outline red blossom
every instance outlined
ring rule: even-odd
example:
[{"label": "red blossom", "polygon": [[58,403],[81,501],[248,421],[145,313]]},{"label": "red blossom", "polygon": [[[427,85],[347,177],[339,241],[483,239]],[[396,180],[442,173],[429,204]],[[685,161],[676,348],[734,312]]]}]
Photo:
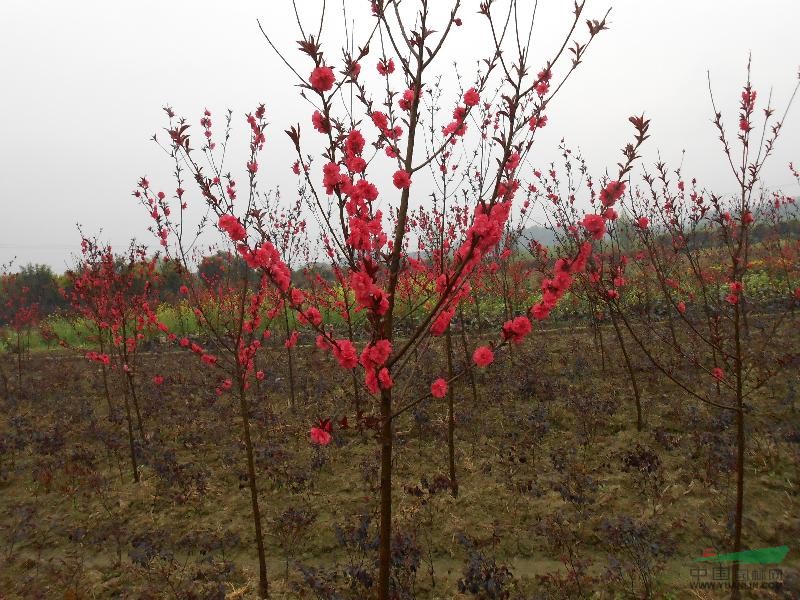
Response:
[{"label": "red blossom", "polygon": [[398,102],[401,109],[405,111],[409,111],[410,110],[415,98],[415,94],[413,89],[408,88],[403,94],[402,98]]},{"label": "red blossom", "polygon": [[443,398],[446,396],[448,389],[448,384],[446,380],[442,378],[439,378],[433,382],[431,386],[431,393],[433,397],[439,398]]},{"label": "red blossom", "polygon": [[605,220],[601,215],[589,214],[582,219],[581,223],[585,229],[589,232],[593,239],[598,240],[602,239],[606,232],[606,227]]},{"label": "red blossom", "polygon": [[389,121],[387,115],[380,111],[375,111],[372,115],[372,120],[376,127],[382,132],[386,131],[389,125]]},{"label": "red blossom", "polygon": [[480,96],[476,89],[472,87],[465,92],[464,97],[464,103],[468,106],[472,107],[477,105],[480,101]]},{"label": "red blossom", "polygon": [[533,131],[539,128],[545,127],[547,123],[547,116],[546,116],[535,117],[537,116],[532,117],[529,122],[529,130]]},{"label": "red blossom", "polygon": [[327,118],[324,117],[319,111],[315,111],[312,116],[312,124],[315,130],[321,133],[326,134],[330,132],[330,124]]},{"label": "red blossom", "polygon": [[490,348],[486,346],[480,346],[474,351],[473,356],[473,360],[477,366],[482,367],[486,367],[494,361],[494,354]]},{"label": "red blossom", "polygon": [[309,82],[314,89],[320,92],[325,92],[331,90],[335,82],[335,76],[332,68],[325,66],[320,66],[313,70],[309,78]]},{"label": "red blossom", "polygon": [[245,239],[246,235],[246,230],[239,220],[234,215],[225,214],[219,217],[218,225],[223,230],[224,230],[233,241],[240,241]]},{"label": "red blossom", "polygon": [[504,339],[510,340],[515,344],[520,344],[531,331],[532,327],[530,320],[524,316],[520,316],[505,322],[502,328],[502,334]]},{"label": "red blossom", "polygon": [[393,182],[396,188],[400,189],[404,189],[409,188],[411,184],[411,180],[410,175],[407,171],[400,169],[394,173],[393,178]]},{"label": "red blossom", "polygon": [[600,193],[600,200],[604,207],[611,207],[623,196],[626,187],[624,182],[614,181],[610,181]]},{"label": "red blossom", "polygon": [[295,347],[297,343],[299,335],[298,331],[294,330],[286,340],[284,344],[286,349],[290,349]]},{"label": "red blossom", "polygon": [[332,348],[334,355],[341,367],[348,369],[355,368],[358,363],[358,358],[355,347],[353,345],[349,340],[343,339],[335,342]]},{"label": "red blossom", "polygon": [[376,67],[379,74],[385,76],[394,72],[395,68],[395,64],[392,58],[389,58],[388,61],[384,60],[381,60],[378,62]]},{"label": "red blossom", "polygon": [[310,437],[313,443],[321,446],[325,446],[329,444],[332,439],[332,435],[322,427],[315,426],[310,429]]}]

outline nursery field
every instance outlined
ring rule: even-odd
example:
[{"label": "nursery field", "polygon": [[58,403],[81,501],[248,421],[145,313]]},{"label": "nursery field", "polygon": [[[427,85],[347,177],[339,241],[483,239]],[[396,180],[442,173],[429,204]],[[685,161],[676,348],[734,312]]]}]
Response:
[{"label": "nursery field", "polygon": [[74,3],[10,3],[10,26],[0,17],[0,42],[13,41],[2,71],[15,103],[4,109],[8,176],[0,178],[0,318],[0,600],[613,600],[800,599],[800,175],[795,101],[800,94],[795,41],[796,2],[623,3],[613,11],[607,0],[548,2],[513,0],[365,0],[190,3],[114,3],[107,11]]},{"label": "nursery field", "polygon": [[[644,428],[637,432],[633,397],[617,351],[601,362],[597,332],[612,349],[611,327],[542,330],[497,359],[490,376],[474,370],[477,402],[468,377],[454,386],[455,458],[459,494],[451,493],[447,453],[447,404],[430,397],[396,419],[392,575],[401,598],[717,598],[730,592],[707,589],[720,565],[693,561],[712,548],[730,548],[735,488],[735,429],[732,415],[692,401],[682,390],[667,384],[640,354],[631,353],[644,413]],[[170,350],[142,353],[139,401],[141,437],[135,437],[140,481],[132,479],[123,398],[126,388],[109,376],[111,405],[107,403],[99,364],[61,351],[39,352],[25,359],[22,386],[13,386],[0,405],[0,598],[251,598],[257,586],[257,568],[236,395],[214,393],[213,373],[200,367],[191,352]],[[366,400],[361,417],[354,412],[350,378],[319,350],[297,353],[295,408],[287,403],[283,348],[268,351],[257,366],[269,374],[248,392],[252,442],[273,598],[366,598],[373,593],[376,578],[380,463],[373,406]],[[800,590],[800,563],[796,539],[800,539],[800,414],[797,409],[797,368],[748,400],[744,536],[746,549],[790,546],[781,565],[747,565],[754,578],[763,571],[766,580],[747,597],[796,598]],[[399,399],[418,397],[446,359],[440,344],[431,344],[418,359],[418,369],[396,385]],[[332,416],[336,425],[329,445],[310,445],[308,430],[320,415]],[[798,332],[779,328],[776,343],[797,346]],[[164,374],[160,386],[148,381],[155,372]],[[769,326],[756,318],[750,327]]]}]

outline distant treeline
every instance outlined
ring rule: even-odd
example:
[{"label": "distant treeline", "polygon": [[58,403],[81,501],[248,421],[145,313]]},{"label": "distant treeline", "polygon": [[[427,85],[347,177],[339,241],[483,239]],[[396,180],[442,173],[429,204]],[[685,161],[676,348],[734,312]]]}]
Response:
[{"label": "distant treeline", "polygon": [[[18,272],[9,277],[0,288],[0,308],[8,306],[10,297],[19,298],[24,290],[25,302],[37,304],[39,316],[44,317],[60,311],[69,311],[69,273],[57,274],[46,264],[29,264],[20,268]],[[196,271],[188,277],[213,281],[221,277],[227,272],[249,269],[240,256],[221,251],[202,259]],[[187,277],[172,261],[159,261],[156,270],[158,276],[155,285],[160,301],[170,303],[180,298],[180,287],[187,282]],[[750,229],[750,243],[758,243],[775,234],[791,239],[800,239],[800,221],[795,219],[777,223],[777,229],[770,224],[758,223]],[[555,238],[549,230],[539,227],[532,227],[525,231],[520,242],[519,252],[515,253],[516,259],[525,262],[530,260],[521,249],[532,238],[548,246],[557,244]],[[318,276],[331,283],[334,278],[331,266],[325,263],[316,263],[297,270],[293,274],[294,284],[303,287],[309,275]],[[689,242],[695,248],[711,247],[720,242],[706,230],[699,228]],[[0,326],[7,325],[12,313],[0,309]],[[664,234],[662,242],[668,245],[669,241]],[[620,222],[618,226],[629,227],[628,223]],[[252,271],[254,280],[259,276],[256,272]]]},{"label": "distant treeline", "polygon": [[[7,325],[13,316],[14,308],[18,306],[18,299],[23,298],[26,305],[37,304],[39,317],[44,317],[59,312],[70,310],[69,298],[71,289],[69,270],[63,274],[56,274],[49,265],[41,264],[27,264],[11,275],[5,275],[3,284],[0,288],[0,307],[9,309],[0,311],[0,326]],[[163,302],[171,303],[179,299],[181,286],[187,283],[187,276],[171,261],[160,261],[156,266],[157,279],[153,282],[159,299]],[[203,279],[207,281],[217,280],[227,272],[249,268],[239,256],[223,252],[219,252],[213,255],[203,258],[196,271],[188,276],[196,280]],[[310,271],[328,281],[333,281],[333,274],[329,265],[315,264],[306,267],[306,272]],[[293,274],[294,284],[302,286],[307,276],[302,270]],[[256,272],[252,271],[254,280],[259,276]]]}]

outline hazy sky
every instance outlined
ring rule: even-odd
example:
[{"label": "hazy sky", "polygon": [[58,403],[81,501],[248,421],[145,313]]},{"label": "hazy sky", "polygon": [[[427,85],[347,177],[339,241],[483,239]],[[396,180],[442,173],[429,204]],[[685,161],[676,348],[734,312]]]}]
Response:
[{"label": "hazy sky", "polygon": [[[275,160],[273,181],[288,183],[289,145],[282,131],[293,122],[308,123],[309,110],[298,94],[289,72],[268,47],[256,25],[257,17],[304,73],[309,63],[294,50],[298,35],[290,0],[213,2],[206,0],[0,0],[0,264],[16,256],[18,263],[45,262],[62,272],[80,243],[75,223],[122,248],[132,236],[151,243],[146,215],[129,194],[144,173],[161,189],[171,190],[170,163],[149,138],[166,124],[161,107],[168,103],[196,125],[204,106],[214,111],[216,125],[227,107],[234,111],[239,145],[246,144],[243,114],[265,101],[270,122],[268,156]],[[644,111],[653,122],[645,158],[650,163],[660,155],[675,166],[685,148],[684,175],[695,176],[722,193],[734,189],[712,125],[705,72],[710,69],[715,93],[732,127],[748,52],[753,54],[754,82],[761,101],[772,87],[777,106],[782,109],[796,80],[800,58],[800,0],[588,0],[586,16],[600,17],[612,4],[611,30],[600,36],[552,111],[545,136],[536,144],[531,161],[546,167],[560,136],[583,151],[597,172],[618,162],[620,148],[631,138],[627,116]],[[800,107],[794,106],[765,178],[771,186],[799,193],[786,167],[790,159],[800,163]],[[485,28],[475,12],[479,0],[464,0],[464,27],[458,30],[442,68],[455,59],[470,79],[474,48],[481,46]],[[544,60],[555,36],[570,16],[571,0],[542,0],[536,39]],[[314,20],[321,0],[298,0],[302,19]],[[341,1],[330,1],[330,32],[342,29]],[[348,1],[353,16],[368,17],[368,0]],[[339,40],[331,38],[330,57],[338,57]],[[375,54],[366,63],[374,67]]]}]

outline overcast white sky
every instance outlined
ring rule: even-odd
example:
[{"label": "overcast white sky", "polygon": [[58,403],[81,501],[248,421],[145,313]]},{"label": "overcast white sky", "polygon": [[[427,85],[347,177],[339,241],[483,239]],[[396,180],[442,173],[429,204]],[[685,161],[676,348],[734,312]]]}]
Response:
[{"label": "overcast white sky", "polygon": [[[289,145],[282,131],[293,122],[308,123],[309,109],[299,97],[289,73],[268,47],[255,25],[259,17],[282,49],[306,71],[308,66],[294,49],[298,36],[290,0],[213,2],[209,0],[0,0],[0,264],[16,256],[16,263],[45,262],[62,272],[80,243],[74,224],[80,222],[89,233],[103,229],[103,238],[122,248],[133,235],[150,243],[147,216],[129,195],[140,175],[147,174],[161,189],[172,190],[169,162],[148,138],[166,124],[161,107],[168,103],[195,123],[206,105],[219,118],[227,107],[234,110],[240,143],[245,144],[243,114],[265,101],[271,126],[268,137],[270,160],[275,159],[275,182],[288,182]],[[550,122],[530,159],[543,167],[554,157],[553,148],[561,136],[581,148],[597,172],[617,162],[620,148],[631,137],[627,116],[644,111],[652,120],[651,137],[645,157],[651,163],[658,154],[675,165],[686,148],[684,171],[722,192],[733,190],[711,123],[705,71],[710,70],[715,91],[732,125],[748,52],[753,54],[754,82],[761,101],[772,87],[778,107],[783,107],[795,83],[800,59],[800,0],[588,0],[587,16],[601,16],[612,4],[611,29],[598,39],[550,115]],[[786,166],[790,159],[800,163],[800,104],[793,109],[765,178],[770,185],[798,194]],[[464,0],[464,27],[458,30],[443,66],[457,59],[468,77],[472,75],[466,62],[486,31],[475,12],[479,0]],[[571,0],[540,0],[541,14],[537,30],[542,50],[570,16]],[[318,0],[298,0],[302,17],[312,21],[322,3]],[[368,0],[348,1],[354,16],[368,17]],[[329,28],[341,30],[341,3],[334,0]],[[334,58],[340,43],[336,41],[328,48]]]}]

